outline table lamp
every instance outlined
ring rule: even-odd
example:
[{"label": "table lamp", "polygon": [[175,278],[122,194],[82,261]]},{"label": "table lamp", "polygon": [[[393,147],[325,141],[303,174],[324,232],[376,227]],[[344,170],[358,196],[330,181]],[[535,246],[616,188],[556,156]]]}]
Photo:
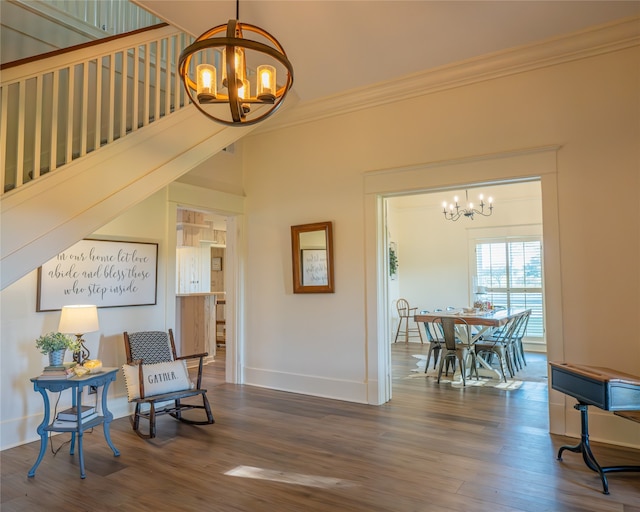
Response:
[{"label": "table lamp", "polygon": [[58,330],[63,333],[74,334],[77,338],[79,345],[79,349],[73,354],[73,360],[81,365],[89,358],[90,352],[84,345],[84,341],[82,337],[85,333],[97,331],[99,326],[97,311],[97,306],[93,305],[70,305],[62,307]]}]

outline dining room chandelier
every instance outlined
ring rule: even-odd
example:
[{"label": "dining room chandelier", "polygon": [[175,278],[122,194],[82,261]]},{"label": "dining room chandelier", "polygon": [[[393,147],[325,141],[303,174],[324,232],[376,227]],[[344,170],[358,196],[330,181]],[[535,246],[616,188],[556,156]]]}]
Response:
[{"label": "dining room chandelier", "polygon": [[[236,19],[229,20],[227,24],[217,26],[206,31],[182,51],[179,58],[178,70],[188,96],[199,111],[212,120],[228,126],[240,126],[255,124],[269,117],[279,108],[293,83],[293,67],[280,43],[271,34],[256,26],[239,22],[239,0],[236,0]],[[278,69],[286,74],[284,85],[278,86],[276,80]]]},{"label": "dining room chandelier", "polygon": [[[474,207],[474,203],[469,201],[468,195],[468,191],[465,191],[466,199],[466,207],[463,207],[458,204],[459,196],[454,196],[454,202],[449,204],[446,200],[442,203],[444,216],[446,220],[456,221],[463,216],[473,220],[476,214],[488,217],[492,215],[493,211],[493,197],[488,197],[488,205],[484,203],[484,198],[483,194],[479,194],[479,209]],[[484,208],[488,206],[488,212],[486,212]]]}]

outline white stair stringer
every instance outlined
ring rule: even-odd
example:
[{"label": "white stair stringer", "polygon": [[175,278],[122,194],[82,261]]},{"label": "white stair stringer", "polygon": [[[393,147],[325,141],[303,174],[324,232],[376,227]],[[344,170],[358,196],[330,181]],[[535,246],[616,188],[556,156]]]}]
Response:
[{"label": "white stair stringer", "polygon": [[194,107],[190,106],[70,163],[59,169],[4,195],[0,200],[1,236],[0,254],[1,290],[8,286],[84,237],[88,235],[217,153],[252,130],[254,126],[228,127],[215,123],[204,116]]}]

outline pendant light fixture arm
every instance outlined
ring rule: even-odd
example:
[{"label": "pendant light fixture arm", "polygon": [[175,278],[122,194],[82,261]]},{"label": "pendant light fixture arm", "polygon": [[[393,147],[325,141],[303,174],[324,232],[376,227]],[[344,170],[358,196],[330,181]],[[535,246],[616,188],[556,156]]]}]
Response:
[{"label": "pendant light fixture arm", "polygon": [[[244,76],[246,70],[238,70],[236,66],[245,66],[244,58],[241,63],[235,58],[236,50],[233,42],[238,35],[241,36],[241,32],[238,27],[237,20],[229,20],[225,37],[233,43],[226,46],[226,64],[227,80],[229,83],[227,87],[229,94],[229,104],[232,118],[234,123],[240,123],[244,117],[238,96],[238,87],[231,85],[229,78],[238,76],[238,71],[242,71]],[[235,77],[233,81],[235,84]]]}]

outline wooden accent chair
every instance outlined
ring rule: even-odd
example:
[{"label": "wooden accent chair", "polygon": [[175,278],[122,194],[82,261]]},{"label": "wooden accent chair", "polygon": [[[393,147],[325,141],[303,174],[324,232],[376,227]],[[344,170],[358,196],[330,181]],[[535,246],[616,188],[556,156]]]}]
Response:
[{"label": "wooden accent chair", "polygon": [[[203,360],[207,353],[189,355],[177,357],[173,333],[169,328],[168,333],[163,331],[124,332],[124,339],[127,362],[122,368],[125,376],[129,401],[135,403],[135,410],[131,418],[133,429],[140,437],[147,439],[156,437],[156,416],[168,414],[182,422],[196,425],[213,424],[214,420],[206,393],[206,389],[201,388]],[[186,359],[199,359],[197,378],[195,384],[189,377],[186,364]],[[185,418],[183,412],[192,409],[203,409],[207,419],[196,420]],[[145,434],[140,428],[140,419],[148,420],[148,429]],[[190,397],[200,397],[201,401],[197,400],[186,403],[181,400]],[[157,409],[156,404],[166,403]]]},{"label": "wooden accent chair", "polygon": [[[418,308],[416,307],[411,308],[407,300],[402,298],[401,298],[396,301],[396,306],[399,318],[399,322],[394,341],[394,343],[397,342],[401,332],[402,331],[405,343],[408,343],[410,337],[419,337],[421,344],[425,341],[423,341],[422,333],[419,327],[419,324],[415,322],[414,316]],[[410,322],[413,322],[414,326],[410,328]],[[402,328],[404,322],[404,329]]]}]

